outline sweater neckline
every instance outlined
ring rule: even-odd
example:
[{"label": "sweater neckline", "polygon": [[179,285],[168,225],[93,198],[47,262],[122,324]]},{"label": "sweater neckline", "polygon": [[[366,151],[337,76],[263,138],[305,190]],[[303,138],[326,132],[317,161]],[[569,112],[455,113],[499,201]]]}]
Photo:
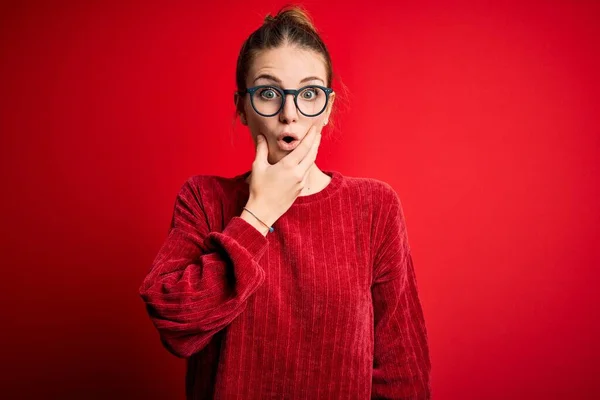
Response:
[{"label": "sweater neckline", "polygon": [[[329,197],[337,191],[341,186],[344,177],[340,172],[332,170],[322,170],[322,172],[331,177],[331,180],[321,191],[307,195],[299,196],[297,197],[292,205],[299,204],[306,204],[320,201]],[[249,195],[249,184],[244,180],[251,174],[251,170],[250,170],[234,177],[234,180],[236,180],[244,193]]]}]

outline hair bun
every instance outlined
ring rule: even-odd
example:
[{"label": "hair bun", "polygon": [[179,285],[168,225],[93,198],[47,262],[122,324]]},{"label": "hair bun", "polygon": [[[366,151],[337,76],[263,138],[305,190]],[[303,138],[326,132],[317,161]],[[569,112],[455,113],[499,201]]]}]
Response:
[{"label": "hair bun", "polygon": [[271,23],[275,21],[275,19],[272,15],[268,14],[264,19],[263,23],[266,24]]},{"label": "hair bun", "polygon": [[283,7],[274,17],[269,14],[264,18],[264,24],[272,24],[270,23],[289,25],[296,25],[310,31],[317,32],[317,31],[307,11],[302,7],[298,5],[289,5]]}]

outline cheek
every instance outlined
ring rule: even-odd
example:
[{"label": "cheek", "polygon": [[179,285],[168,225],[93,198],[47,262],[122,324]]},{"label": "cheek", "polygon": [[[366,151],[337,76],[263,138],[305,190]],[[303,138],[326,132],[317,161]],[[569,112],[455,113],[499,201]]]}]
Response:
[{"label": "cheek", "polygon": [[327,121],[327,117],[325,113],[324,113],[319,116],[320,117],[315,118],[314,123],[320,132],[320,130],[324,127],[324,123],[326,119]]},{"label": "cheek", "polygon": [[268,135],[271,133],[276,131],[276,126],[277,122],[275,118],[268,118],[262,117],[253,112],[247,118],[249,127],[254,137],[260,133]]}]

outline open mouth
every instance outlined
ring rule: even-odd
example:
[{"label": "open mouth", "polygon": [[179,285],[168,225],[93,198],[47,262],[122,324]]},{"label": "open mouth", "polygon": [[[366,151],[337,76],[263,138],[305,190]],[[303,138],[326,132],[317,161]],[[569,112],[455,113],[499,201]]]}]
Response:
[{"label": "open mouth", "polygon": [[286,151],[290,151],[296,148],[300,141],[292,136],[284,136],[277,141],[277,143],[280,149]]}]

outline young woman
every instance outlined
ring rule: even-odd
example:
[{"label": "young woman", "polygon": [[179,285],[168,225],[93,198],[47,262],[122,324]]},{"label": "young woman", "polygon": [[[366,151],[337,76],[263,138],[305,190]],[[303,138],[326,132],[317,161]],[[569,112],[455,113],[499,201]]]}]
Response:
[{"label": "young woman", "polygon": [[189,399],[430,399],[430,363],[426,331],[400,200],[389,184],[374,179],[349,177],[335,171],[321,171],[315,162],[323,128],[328,123],[336,94],[330,87],[333,73],[329,53],[303,9],[287,6],[274,17],[268,16],[260,27],[243,44],[237,63],[237,91],[234,98],[242,124],[247,125],[256,145],[256,155],[250,171],[232,178],[199,175],[188,178],[176,198],[171,229],[139,291],[164,346],[176,356],[187,358],[186,394]]}]

